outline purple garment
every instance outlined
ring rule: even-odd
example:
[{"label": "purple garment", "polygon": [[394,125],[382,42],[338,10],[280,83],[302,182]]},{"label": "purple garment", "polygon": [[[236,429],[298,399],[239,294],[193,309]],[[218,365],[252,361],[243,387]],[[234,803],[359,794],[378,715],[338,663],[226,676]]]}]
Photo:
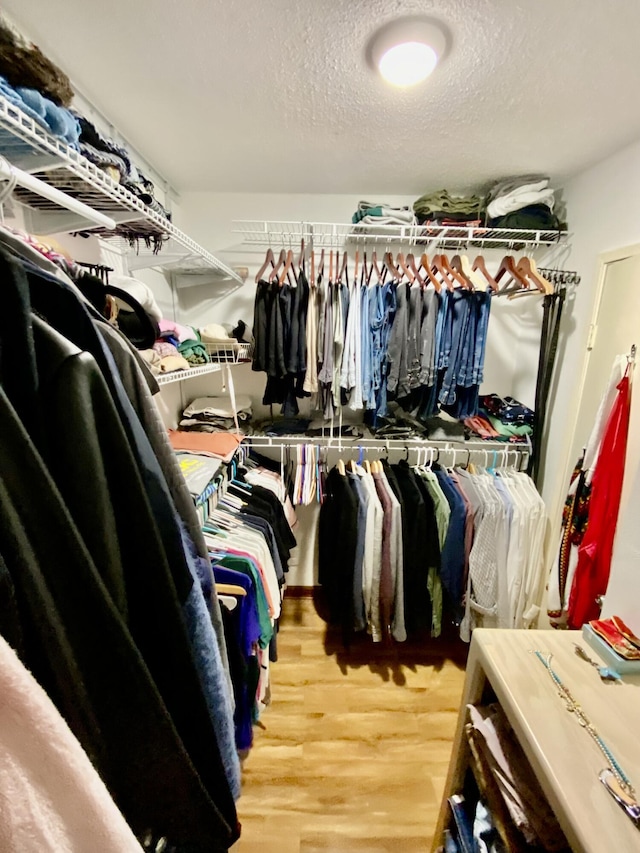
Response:
[{"label": "purple garment", "polygon": [[258,643],[261,631],[253,582],[249,576],[237,571],[220,566],[214,566],[213,569],[216,582],[236,585],[244,589],[248,595],[239,598],[238,608],[240,613],[241,647],[243,655],[248,656],[253,653],[254,644]]}]

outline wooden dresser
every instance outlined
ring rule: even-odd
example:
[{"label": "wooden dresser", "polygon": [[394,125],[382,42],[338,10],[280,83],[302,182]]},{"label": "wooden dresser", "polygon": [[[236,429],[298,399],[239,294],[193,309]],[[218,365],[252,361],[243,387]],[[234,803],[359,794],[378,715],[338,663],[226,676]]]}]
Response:
[{"label": "wooden dresser", "polygon": [[595,669],[575,655],[574,642],[580,643],[594,660],[600,659],[584,642],[580,632],[572,632],[478,629],[473,633],[462,703],[447,780],[432,849],[437,850],[442,843],[444,830],[449,824],[448,796],[459,791],[472,758],[465,731],[468,704],[479,704],[491,690],[504,711],[573,850],[577,853],[632,853],[640,850],[640,833],[598,779],[598,774],[606,765],[605,758],[589,735],[566,708],[545,668],[529,650],[535,649],[553,654],[552,666],[580,704],[635,786],[640,793],[640,676],[625,676],[623,684],[604,684]]}]

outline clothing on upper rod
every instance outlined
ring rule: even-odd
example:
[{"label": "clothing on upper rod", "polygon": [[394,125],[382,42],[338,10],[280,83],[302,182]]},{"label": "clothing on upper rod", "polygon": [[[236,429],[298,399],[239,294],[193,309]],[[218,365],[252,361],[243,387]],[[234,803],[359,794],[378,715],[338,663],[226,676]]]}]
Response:
[{"label": "clothing on upper rod", "polygon": [[[425,255],[422,259],[423,279],[417,266],[415,276],[399,254],[400,272],[387,254],[382,274],[374,255],[371,269],[363,262],[358,279],[349,280],[347,265],[343,281],[339,255],[326,257],[322,254],[316,279],[309,285],[302,267],[296,283],[294,265],[290,265],[281,273],[275,259],[266,279],[258,281],[255,305],[253,370],[268,372],[264,404],[281,403],[283,416],[298,414],[297,398],[313,394],[312,406],[330,420],[344,405],[353,410],[365,409],[365,418],[374,425],[388,413],[388,400],[396,399],[424,420],[441,407],[458,418],[471,417],[477,412],[479,386],[482,381],[491,296],[497,286],[491,275],[484,279],[462,255],[453,259],[454,269],[444,255],[434,257],[433,266]],[[528,292],[533,281],[534,292],[549,287],[530,260],[516,264],[511,257],[507,266],[501,265],[500,275],[508,271],[506,294]],[[311,364],[305,353],[318,354]],[[403,281],[405,267],[410,279]]]}]

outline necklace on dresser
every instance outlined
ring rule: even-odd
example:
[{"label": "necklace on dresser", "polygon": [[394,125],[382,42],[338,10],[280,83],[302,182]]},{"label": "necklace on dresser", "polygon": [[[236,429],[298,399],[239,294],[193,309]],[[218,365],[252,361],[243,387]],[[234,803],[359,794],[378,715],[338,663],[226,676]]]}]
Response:
[{"label": "necklace on dresser", "polygon": [[552,653],[545,654],[538,650],[531,650],[546,669],[556,687],[557,693],[564,702],[568,711],[574,714],[575,718],[593,740],[607,761],[608,767],[600,772],[599,778],[611,795],[621,807],[638,828],[640,828],[640,806],[637,801],[635,790],[630,780],[613,754],[567,686],[561,679],[551,665]]}]

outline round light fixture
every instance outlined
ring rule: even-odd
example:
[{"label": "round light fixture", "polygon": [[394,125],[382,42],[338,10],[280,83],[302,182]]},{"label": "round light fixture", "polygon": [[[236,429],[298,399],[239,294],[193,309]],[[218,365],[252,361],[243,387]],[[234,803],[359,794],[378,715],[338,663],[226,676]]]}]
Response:
[{"label": "round light fixture", "polygon": [[371,62],[385,80],[393,85],[400,87],[407,87],[415,85],[426,79],[434,70],[445,51],[447,44],[447,36],[441,25],[430,19],[418,18],[405,18],[390,23],[377,32],[370,43],[369,54]]}]

